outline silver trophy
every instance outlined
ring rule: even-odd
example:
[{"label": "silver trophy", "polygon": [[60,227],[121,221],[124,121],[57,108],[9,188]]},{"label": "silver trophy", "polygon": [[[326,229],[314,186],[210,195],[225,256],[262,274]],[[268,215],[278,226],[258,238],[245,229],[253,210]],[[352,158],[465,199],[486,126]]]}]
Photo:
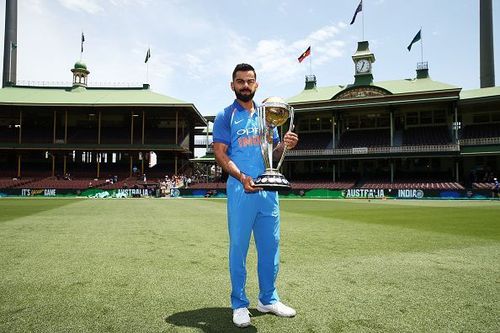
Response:
[{"label": "silver trophy", "polygon": [[290,117],[290,122],[289,129],[293,128],[294,111],[292,107],[285,102],[281,97],[271,97],[264,100],[262,105],[257,108],[259,123],[259,135],[262,155],[266,169],[264,173],[256,178],[254,181],[256,187],[260,187],[268,191],[288,191],[292,188],[289,182],[279,171],[287,151],[287,147],[285,146],[276,168],[273,168],[273,134],[276,127],[284,125]]}]

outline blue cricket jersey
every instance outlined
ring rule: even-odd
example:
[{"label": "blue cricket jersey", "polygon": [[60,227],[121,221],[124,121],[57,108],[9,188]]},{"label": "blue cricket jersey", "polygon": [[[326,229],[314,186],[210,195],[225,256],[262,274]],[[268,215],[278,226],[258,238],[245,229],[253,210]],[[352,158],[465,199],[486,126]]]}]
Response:
[{"label": "blue cricket jersey", "polygon": [[[262,156],[261,149],[258,126],[258,116],[256,111],[251,114],[236,100],[217,115],[214,123],[213,134],[213,143],[222,143],[228,145],[227,155],[237,166],[244,174],[255,178],[260,175],[265,171],[264,161]],[[275,143],[279,142],[278,130],[275,127],[273,137]],[[257,105],[253,104],[256,110]]]}]

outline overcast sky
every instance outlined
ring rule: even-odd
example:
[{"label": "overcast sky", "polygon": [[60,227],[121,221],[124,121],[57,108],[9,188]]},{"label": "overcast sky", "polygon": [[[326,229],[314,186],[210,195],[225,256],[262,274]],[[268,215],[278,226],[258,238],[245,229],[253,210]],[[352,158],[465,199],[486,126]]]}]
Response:
[{"label": "overcast sky", "polygon": [[[147,49],[152,48],[149,64],[149,82],[153,91],[195,104],[202,115],[213,115],[233,101],[234,97],[229,88],[232,70],[237,63],[248,62],[256,67],[260,85],[257,101],[269,96],[292,97],[304,88],[304,76],[310,72],[309,59],[300,64],[296,59],[308,46],[312,46],[312,72],[316,75],[319,86],[353,83],[354,67],[351,57],[362,37],[363,15],[359,14],[354,25],[348,25],[360,0],[273,1],[269,0],[44,0],[18,0],[18,81],[67,81],[69,85],[73,77],[70,70],[80,56],[80,40],[82,30],[85,35],[83,59],[90,71],[89,84],[120,82],[141,84],[146,81],[147,68],[144,62]],[[432,79],[470,89],[479,88],[479,0],[364,0],[363,6],[365,38],[376,58],[373,71],[375,81],[395,80],[415,77],[415,68],[421,57],[420,44],[416,44],[410,53],[406,47],[422,26],[424,61],[428,61]],[[499,1],[494,0],[494,33],[497,86],[500,80],[500,27]],[[0,13],[3,21],[5,14],[5,1],[1,3]],[[4,37],[1,33],[1,46]]]}]

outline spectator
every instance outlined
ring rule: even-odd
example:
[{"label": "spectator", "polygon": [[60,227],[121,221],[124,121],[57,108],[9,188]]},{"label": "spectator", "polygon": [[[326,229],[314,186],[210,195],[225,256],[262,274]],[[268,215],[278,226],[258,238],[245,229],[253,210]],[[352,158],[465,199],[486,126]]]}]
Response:
[{"label": "spectator", "polygon": [[492,196],[492,198],[497,198],[499,196],[500,188],[500,184],[496,177],[494,178],[493,179]]}]

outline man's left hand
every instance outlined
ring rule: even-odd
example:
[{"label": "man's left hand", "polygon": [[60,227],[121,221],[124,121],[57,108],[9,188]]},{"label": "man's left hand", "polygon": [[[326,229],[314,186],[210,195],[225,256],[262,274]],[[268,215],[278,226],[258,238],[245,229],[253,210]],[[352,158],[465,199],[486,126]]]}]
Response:
[{"label": "man's left hand", "polygon": [[298,136],[296,133],[289,131],[284,136],[283,141],[287,149],[292,149],[297,145],[298,141]]}]

